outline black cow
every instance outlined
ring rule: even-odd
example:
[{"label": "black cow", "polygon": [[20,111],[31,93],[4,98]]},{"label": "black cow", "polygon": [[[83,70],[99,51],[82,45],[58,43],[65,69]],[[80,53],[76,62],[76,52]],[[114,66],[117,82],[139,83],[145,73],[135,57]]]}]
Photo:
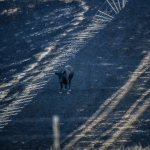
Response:
[{"label": "black cow", "polygon": [[65,86],[65,88],[66,90],[69,84],[69,88],[67,93],[68,95],[70,90],[71,92],[70,87],[71,81],[73,77],[74,73],[73,68],[69,65],[66,66],[59,71],[54,74],[58,75],[60,86],[60,92],[58,93],[62,93],[63,83]]}]

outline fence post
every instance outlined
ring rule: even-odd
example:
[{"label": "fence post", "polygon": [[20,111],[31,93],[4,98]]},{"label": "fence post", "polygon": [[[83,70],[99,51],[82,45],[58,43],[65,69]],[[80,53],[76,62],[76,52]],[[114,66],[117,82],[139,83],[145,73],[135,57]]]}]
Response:
[{"label": "fence post", "polygon": [[60,150],[59,137],[60,137],[59,132],[59,118],[56,114],[54,117],[53,115],[53,135],[54,143],[53,147],[54,145],[54,150]]}]

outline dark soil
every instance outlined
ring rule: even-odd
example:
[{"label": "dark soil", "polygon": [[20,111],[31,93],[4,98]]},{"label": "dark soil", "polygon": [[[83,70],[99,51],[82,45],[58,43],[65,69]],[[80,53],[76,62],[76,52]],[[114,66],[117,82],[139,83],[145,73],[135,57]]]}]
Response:
[{"label": "dark soil", "polygon": [[[150,32],[149,28],[150,24],[150,0],[143,1],[137,0],[131,0],[126,6],[104,29],[99,31],[75,56],[70,58],[63,66],[69,64],[74,68],[75,74],[71,84],[72,90],[68,96],[66,91],[59,95],[59,86],[57,76],[52,75],[52,78],[36,96],[32,100],[27,106],[23,108],[19,114],[11,117],[11,122],[0,131],[0,146],[2,150],[32,149],[39,150],[43,150],[50,149],[53,145],[52,117],[57,114],[60,119],[60,135],[61,149],[77,150],[78,149],[111,149],[115,147],[123,146],[127,147],[140,144],[144,147],[150,146],[150,103],[145,103],[149,97],[150,93],[143,94],[150,89],[149,82],[150,70],[149,66],[149,57],[150,37]],[[34,49],[31,52],[31,45],[24,41],[22,37],[27,37],[26,33],[33,32],[19,28],[23,32],[17,46],[12,43],[17,41],[8,40],[8,36],[13,36],[18,31],[18,26],[23,26],[25,20],[21,17],[25,13],[30,19],[36,15],[46,14],[49,9],[56,9],[57,6],[53,3],[54,7],[46,7],[50,2],[45,3],[39,2],[34,9],[29,9],[27,14],[26,8],[21,13],[16,15],[15,23],[11,25],[11,16],[8,20],[7,16],[2,16],[1,31],[3,38],[0,44],[2,45],[0,53],[1,58],[1,82],[5,83],[4,78],[8,81],[12,78],[12,74],[7,74],[9,69],[17,69],[16,72],[21,72],[27,63],[35,62],[34,55],[41,51],[40,42],[49,40],[48,35],[36,37],[32,39]],[[98,2],[94,0],[94,4],[87,0],[88,6],[92,5],[90,11],[84,15],[89,15],[91,10],[91,16],[82,22],[84,28],[89,23],[97,8]],[[14,94],[14,90],[21,92],[25,88],[21,85],[14,86],[9,92],[10,96]],[[148,62],[148,64],[143,62],[143,67],[139,72],[135,72],[145,57]],[[38,30],[43,27],[42,23],[37,25],[35,20],[31,27],[35,26],[34,30]],[[24,59],[32,58],[23,63],[10,66],[11,63],[20,61]],[[73,2],[64,7],[73,6],[74,10],[81,9]],[[52,38],[66,29],[62,29],[51,34]],[[132,107],[134,109],[129,113],[129,117],[125,118],[123,117]],[[6,32],[7,25],[14,26]],[[75,32],[82,30],[79,25]],[[51,60],[54,56],[51,55],[47,60]],[[4,100],[0,108],[8,106],[3,104]],[[61,8],[64,3],[59,1]],[[2,4],[7,8],[9,4]],[[131,82],[130,78],[137,79]],[[16,100],[11,98],[10,103]],[[86,123],[80,130],[77,129]],[[96,115],[94,119],[91,118],[92,115]],[[28,14],[32,11],[35,15]],[[99,110],[97,115],[94,113]],[[42,44],[47,44],[46,42],[42,42]],[[135,103],[137,104],[134,108],[133,107]],[[22,50],[17,53],[20,48]],[[113,94],[118,95],[113,97]],[[126,88],[122,90],[123,86]],[[67,137],[70,133],[72,135]],[[107,103],[110,98],[111,100]],[[8,46],[3,46],[8,44]]]}]

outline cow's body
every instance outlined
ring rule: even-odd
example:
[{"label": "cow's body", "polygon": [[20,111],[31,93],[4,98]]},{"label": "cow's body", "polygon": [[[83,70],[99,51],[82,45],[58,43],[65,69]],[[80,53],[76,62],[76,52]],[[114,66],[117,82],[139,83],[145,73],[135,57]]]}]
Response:
[{"label": "cow's body", "polygon": [[60,86],[60,93],[62,93],[62,92],[63,85],[64,83],[66,90],[69,85],[69,91],[66,93],[70,94],[69,93],[70,90],[71,92],[70,87],[71,81],[73,77],[74,73],[73,69],[70,65],[66,65],[68,66],[64,66],[66,67],[60,70],[61,71],[54,73],[57,75],[58,75]]}]

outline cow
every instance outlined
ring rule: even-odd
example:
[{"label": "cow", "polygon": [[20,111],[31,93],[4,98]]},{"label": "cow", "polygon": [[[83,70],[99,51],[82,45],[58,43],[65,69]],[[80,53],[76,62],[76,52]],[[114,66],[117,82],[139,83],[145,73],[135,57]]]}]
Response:
[{"label": "cow", "polygon": [[[73,68],[69,65],[66,66],[59,71],[54,73],[58,76],[60,85],[60,92],[58,93],[62,93],[63,83],[65,85],[65,89],[67,89],[68,88],[67,94],[69,94],[69,91],[71,91],[70,86],[72,78],[73,78],[74,72]],[[69,85],[69,88],[68,87]]]}]

